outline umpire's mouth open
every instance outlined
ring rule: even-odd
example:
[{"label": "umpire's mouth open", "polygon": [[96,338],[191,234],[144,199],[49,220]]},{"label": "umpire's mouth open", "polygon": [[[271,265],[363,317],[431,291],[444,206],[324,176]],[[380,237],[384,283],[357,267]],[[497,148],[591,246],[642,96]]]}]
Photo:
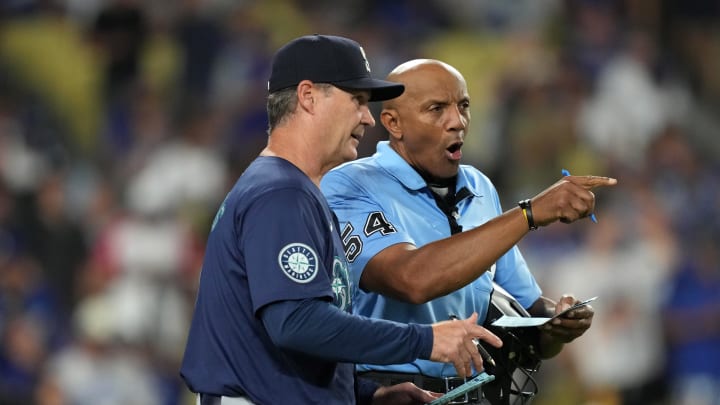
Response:
[{"label": "umpire's mouth open", "polygon": [[456,142],[449,146],[446,150],[447,150],[449,155],[449,159],[454,160],[460,160],[462,157],[462,153],[461,149],[463,145],[463,142]]}]

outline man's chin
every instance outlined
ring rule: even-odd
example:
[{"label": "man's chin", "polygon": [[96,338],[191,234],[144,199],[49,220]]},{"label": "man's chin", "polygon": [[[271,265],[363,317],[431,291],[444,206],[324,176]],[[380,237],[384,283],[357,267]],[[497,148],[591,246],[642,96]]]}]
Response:
[{"label": "man's chin", "polygon": [[343,163],[346,162],[354,160],[358,158],[358,153],[357,148],[353,148],[351,151],[347,151],[349,152],[343,154]]},{"label": "man's chin", "polygon": [[443,175],[442,177],[446,178],[455,177],[458,173],[459,171],[460,161],[448,161],[449,165],[443,171]]}]

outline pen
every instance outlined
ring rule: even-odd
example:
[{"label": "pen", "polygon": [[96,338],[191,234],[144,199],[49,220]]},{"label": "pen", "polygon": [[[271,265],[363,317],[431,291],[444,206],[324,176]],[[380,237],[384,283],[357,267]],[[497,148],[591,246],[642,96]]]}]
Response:
[{"label": "pen", "polygon": [[[564,169],[562,169],[561,172],[563,176],[570,176],[570,172],[568,170]],[[597,223],[598,222],[596,217],[594,213],[591,213],[590,215],[590,219],[595,223]]]},{"label": "pen", "polygon": [[[494,367],[497,365],[495,361],[486,349],[482,346],[477,338],[473,338],[472,340],[479,352],[483,361],[490,365]],[[458,318],[456,315],[452,314],[448,317],[452,320],[457,320]]]},{"label": "pen", "polygon": [[559,313],[553,316],[553,318],[555,318],[563,316],[567,313],[574,310],[586,305],[599,298],[596,296],[586,300],[578,302],[570,307]]}]

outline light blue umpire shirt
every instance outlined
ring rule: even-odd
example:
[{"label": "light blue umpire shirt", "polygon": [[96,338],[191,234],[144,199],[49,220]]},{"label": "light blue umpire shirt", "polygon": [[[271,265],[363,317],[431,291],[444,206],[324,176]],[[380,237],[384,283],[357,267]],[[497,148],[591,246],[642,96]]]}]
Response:
[{"label": "light blue umpire shirt", "polygon": [[[418,247],[451,236],[448,218],[437,205],[430,189],[422,177],[399,155],[392,149],[387,141],[380,141],[374,155],[347,163],[332,170],[322,178],[321,188],[334,212],[338,216],[345,253],[350,263],[354,286],[358,286],[361,275],[368,261],[383,249],[398,243],[409,243]],[[361,315],[407,323],[431,324],[448,319],[451,314],[466,318],[476,311],[480,317],[478,322],[482,324],[488,309],[493,280],[513,295],[523,307],[528,308],[540,297],[541,291],[518,248],[514,246],[480,277],[459,290],[421,305],[407,303],[358,288],[354,289],[353,312]],[[457,203],[457,221],[466,232],[501,214],[502,209],[497,191],[487,176],[470,165],[460,165],[456,186],[457,194],[462,197]],[[421,374],[434,377],[456,376],[455,367],[450,363],[440,363],[423,360],[417,360],[408,364],[384,366],[358,364],[358,371],[388,371]]]}]

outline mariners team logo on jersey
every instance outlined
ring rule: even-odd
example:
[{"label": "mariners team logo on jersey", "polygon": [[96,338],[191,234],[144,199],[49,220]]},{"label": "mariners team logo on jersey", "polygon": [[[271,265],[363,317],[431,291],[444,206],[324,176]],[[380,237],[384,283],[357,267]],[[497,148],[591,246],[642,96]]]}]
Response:
[{"label": "mariners team logo on jersey", "polygon": [[302,283],[307,283],[313,280],[317,274],[317,255],[313,249],[306,245],[301,243],[291,243],[282,248],[279,254],[278,259],[281,268],[285,275],[295,282]]},{"label": "mariners team logo on jersey", "polygon": [[332,287],[334,295],[334,304],[340,309],[349,313],[351,306],[351,297],[350,293],[351,289],[349,274],[348,264],[345,260],[335,257],[333,264],[333,276]]}]

